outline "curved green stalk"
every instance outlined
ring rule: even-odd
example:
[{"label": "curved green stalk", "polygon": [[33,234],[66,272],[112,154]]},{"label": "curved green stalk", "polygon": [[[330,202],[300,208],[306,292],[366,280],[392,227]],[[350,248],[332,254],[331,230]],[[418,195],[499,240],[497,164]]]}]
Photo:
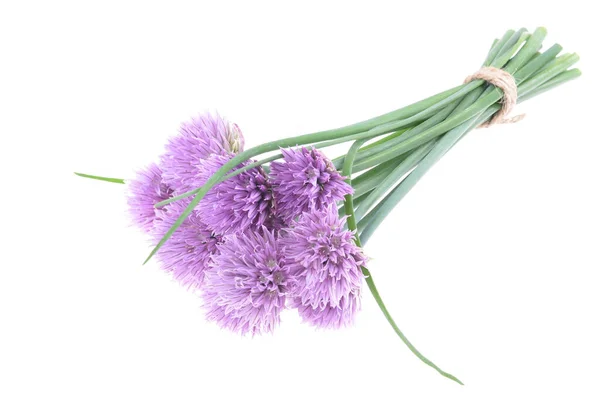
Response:
[{"label": "curved green stalk", "polygon": [[441,375],[462,385],[464,385],[464,383],[452,374],[446,372],[441,369],[417,350],[417,349],[408,339],[399,328],[384,304],[372,278],[370,271],[364,267],[363,272],[366,276],[365,280],[371,292],[382,312],[396,333],[413,354],[419,358],[422,362],[436,370]]},{"label": "curved green stalk", "polygon": [[[376,287],[370,271],[366,267],[362,267],[363,274],[365,275],[365,281],[375,300],[385,317],[399,337],[414,355],[418,357],[421,361],[434,369],[443,376],[456,382],[463,385],[461,381],[450,373],[445,372],[418,351],[399,328],[392,317],[384,303]],[[347,177],[347,182],[351,184],[351,177],[353,163],[356,153],[364,141],[357,141],[351,146],[345,159],[342,174]],[[356,231],[356,219],[353,206],[353,198],[351,193],[345,196],[344,204],[345,212],[347,216],[347,223],[349,230]],[[356,232],[355,239],[356,245],[361,247],[360,238]]]}]

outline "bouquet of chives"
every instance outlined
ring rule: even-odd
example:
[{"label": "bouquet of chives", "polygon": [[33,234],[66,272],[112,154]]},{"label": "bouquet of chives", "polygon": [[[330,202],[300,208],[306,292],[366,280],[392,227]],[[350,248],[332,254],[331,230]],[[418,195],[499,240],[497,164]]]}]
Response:
[{"label": "bouquet of chives", "polygon": [[[579,59],[576,54],[559,54],[562,48],[557,44],[539,53],[547,31],[540,27],[532,33],[510,30],[494,41],[481,70],[461,85],[395,111],[346,127],[274,141],[244,150],[244,138],[238,126],[218,116],[206,114],[182,124],[178,135],[170,139],[159,162],[140,171],[132,181],[75,173],[81,176],[127,185],[129,207],[134,223],[150,236],[154,248],[145,262],[156,255],[162,267],[187,287],[198,290],[209,319],[234,332],[256,334],[274,331],[283,309],[296,309],[304,322],[319,328],[337,328],[351,324],[359,308],[363,279],[396,333],[417,357],[446,377],[461,383],[456,377],[443,371],[419,352],[407,339],[393,320],[375,286],[362,247],[385,218],[422,176],[469,131],[477,126],[507,121],[503,116],[515,102],[526,100],[581,75],[578,69],[568,69]],[[320,149],[342,143],[351,143],[346,154],[330,161]]]}]

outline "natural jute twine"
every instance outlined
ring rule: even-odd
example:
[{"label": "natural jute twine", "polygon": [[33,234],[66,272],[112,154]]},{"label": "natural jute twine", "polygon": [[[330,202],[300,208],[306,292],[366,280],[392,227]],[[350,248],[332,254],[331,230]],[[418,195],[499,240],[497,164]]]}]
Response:
[{"label": "natural jute twine", "polygon": [[510,113],[516,104],[518,95],[516,82],[513,76],[509,73],[501,69],[493,67],[483,67],[465,79],[464,84],[477,79],[481,79],[499,88],[503,91],[502,108],[488,121],[483,123],[478,127],[489,127],[495,124],[499,124],[514,123],[519,121],[525,117],[525,113],[511,117],[507,117]]}]

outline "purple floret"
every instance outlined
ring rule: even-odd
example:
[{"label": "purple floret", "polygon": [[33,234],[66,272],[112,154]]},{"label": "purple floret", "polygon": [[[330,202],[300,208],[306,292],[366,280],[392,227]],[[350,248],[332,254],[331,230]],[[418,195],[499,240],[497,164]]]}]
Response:
[{"label": "purple floret", "polygon": [[272,332],[280,321],[280,313],[285,307],[288,281],[284,270],[283,255],[273,232],[263,228],[260,232],[248,231],[243,234],[227,236],[219,248],[219,252],[212,257],[212,265],[207,271],[202,292],[208,319],[217,323],[222,327],[243,334],[249,333],[253,335]]},{"label": "purple floret", "polygon": [[[213,233],[200,219],[198,213],[193,211],[173,233],[160,249],[156,256],[162,268],[167,271],[172,273],[174,278],[183,285],[189,288],[200,288],[204,281],[205,270],[207,269],[211,256],[217,253],[220,245],[223,241],[222,237]],[[187,198],[173,202],[165,206],[165,210],[161,212],[155,222],[153,233],[155,240],[154,244],[157,244],[175,222],[188,205],[191,199]]]},{"label": "purple floret", "polygon": [[135,178],[126,182],[127,186],[127,200],[130,217],[135,225],[139,227],[142,231],[147,233],[151,232],[155,219],[162,209],[157,209],[153,206],[159,202],[168,199],[173,196],[173,190],[164,183],[162,171],[157,164],[153,163],[147,167],[137,172]]},{"label": "purple floret", "polygon": [[[261,167],[256,167],[235,176],[216,185],[205,195],[196,208],[201,218],[213,231],[222,234],[241,232],[248,230],[259,230],[264,226],[273,225],[273,209],[274,205],[272,187],[266,174]],[[199,175],[195,180],[196,184],[203,184],[224,164],[228,161],[230,157],[219,155],[213,155],[199,164]],[[237,166],[235,170],[243,167],[249,163],[244,163]]]},{"label": "purple floret", "polygon": [[326,156],[314,148],[302,148],[294,149],[281,149],[284,161],[271,163],[271,173],[274,193],[277,204],[277,212],[287,224],[304,212],[321,211],[326,207],[343,199],[345,195],[354,192]]},{"label": "purple floret", "polygon": [[340,219],[335,205],[330,205],[322,211],[314,211],[303,214],[287,228],[283,230],[283,236],[281,240],[286,260],[286,271],[290,278],[293,300],[292,306],[297,307],[303,318],[315,326],[324,327],[337,327],[351,323],[354,316],[360,305],[360,292],[364,276],[361,267],[365,266],[367,258],[354,241],[354,233],[344,229],[344,218]]},{"label": "purple floret", "polygon": [[194,179],[198,174],[198,164],[203,160],[213,155],[235,154],[244,149],[244,138],[238,126],[217,115],[212,115],[207,113],[199,116],[188,122],[182,123],[178,135],[171,138],[166,146],[165,154],[161,158],[161,166],[164,172],[164,179],[167,184],[179,192],[185,192],[193,188]]}]

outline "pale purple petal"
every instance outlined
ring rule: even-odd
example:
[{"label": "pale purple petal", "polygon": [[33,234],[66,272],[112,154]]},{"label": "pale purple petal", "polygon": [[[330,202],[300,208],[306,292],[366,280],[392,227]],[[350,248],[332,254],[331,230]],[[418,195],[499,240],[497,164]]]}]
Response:
[{"label": "pale purple petal", "polygon": [[347,296],[343,296],[338,305],[334,307],[330,304],[320,307],[315,308],[310,304],[303,304],[300,298],[292,298],[290,305],[291,308],[296,308],[303,321],[318,328],[330,329],[336,329],[353,325],[356,313],[360,310],[360,290],[356,290]]}]

